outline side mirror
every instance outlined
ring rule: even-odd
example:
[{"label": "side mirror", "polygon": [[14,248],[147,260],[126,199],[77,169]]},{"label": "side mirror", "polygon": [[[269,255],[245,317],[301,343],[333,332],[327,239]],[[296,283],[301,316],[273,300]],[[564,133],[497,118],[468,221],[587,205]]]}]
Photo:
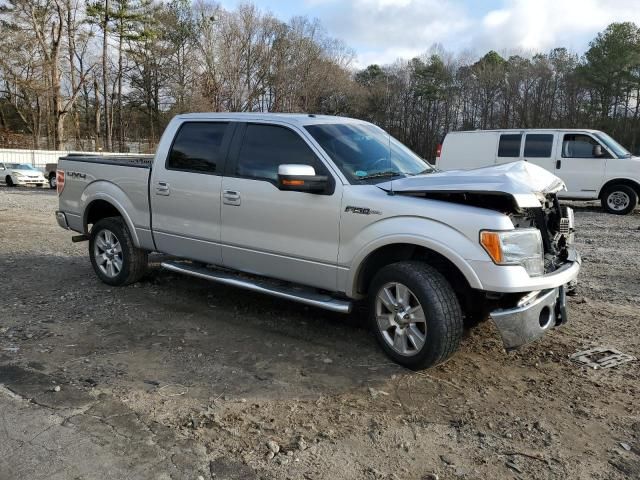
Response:
[{"label": "side mirror", "polygon": [[284,164],[278,166],[278,189],[285,191],[294,191],[314,193],[321,193],[325,191],[328,183],[328,177],[323,175],[316,175],[315,169],[312,166],[300,164]]},{"label": "side mirror", "polygon": [[594,145],[593,148],[593,152],[592,150],[593,157],[598,158],[603,157],[604,155],[601,145]]}]

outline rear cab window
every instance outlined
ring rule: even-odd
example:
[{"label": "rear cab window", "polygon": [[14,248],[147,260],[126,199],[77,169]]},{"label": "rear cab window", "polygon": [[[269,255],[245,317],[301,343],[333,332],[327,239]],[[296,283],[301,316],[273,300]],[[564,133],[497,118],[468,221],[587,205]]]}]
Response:
[{"label": "rear cab window", "polygon": [[502,134],[500,136],[498,150],[498,157],[502,157],[519,158],[521,148],[522,134]]},{"label": "rear cab window", "polygon": [[225,144],[229,123],[225,122],[187,122],[180,127],[176,135],[165,164],[165,169],[212,174],[221,174],[226,149]]}]

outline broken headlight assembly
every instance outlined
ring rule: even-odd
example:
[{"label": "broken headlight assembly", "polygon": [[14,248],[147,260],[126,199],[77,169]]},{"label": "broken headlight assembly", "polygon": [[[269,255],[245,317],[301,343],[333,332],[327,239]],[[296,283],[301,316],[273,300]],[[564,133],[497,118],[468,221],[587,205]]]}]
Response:
[{"label": "broken headlight assembly", "polygon": [[529,276],[538,276],[544,274],[544,254],[541,234],[539,230],[534,228],[524,228],[508,231],[480,231],[480,243],[495,263],[499,265],[519,265],[525,268]]}]

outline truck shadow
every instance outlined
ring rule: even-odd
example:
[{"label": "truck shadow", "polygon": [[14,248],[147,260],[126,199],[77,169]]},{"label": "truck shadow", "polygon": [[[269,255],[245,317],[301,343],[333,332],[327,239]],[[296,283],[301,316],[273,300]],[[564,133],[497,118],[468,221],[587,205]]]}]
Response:
[{"label": "truck shadow", "polygon": [[[11,349],[0,352],[0,364],[11,359],[13,350],[26,362],[31,362],[47,372],[114,386],[124,382],[148,389],[149,385],[180,384],[190,388],[190,396],[207,398],[214,394],[260,398],[299,398],[342,392],[386,382],[392,374],[407,371],[390,361],[380,350],[374,338],[364,327],[364,315],[358,310],[350,315],[341,315],[202,280],[169,273],[154,265],[139,284],[117,288],[102,284],[95,276],[86,257],[0,257],[0,267],[8,279],[0,306],[7,318],[8,334],[0,346]],[[37,266],[28,270],[21,268],[24,264]]]}]

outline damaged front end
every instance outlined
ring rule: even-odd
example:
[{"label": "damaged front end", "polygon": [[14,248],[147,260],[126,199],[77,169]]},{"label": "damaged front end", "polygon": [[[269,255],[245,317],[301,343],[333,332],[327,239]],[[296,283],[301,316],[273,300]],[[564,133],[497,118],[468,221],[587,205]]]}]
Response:
[{"label": "damaged front end", "polygon": [[[465,315],[470,324],[491,317],[499,329],[506,349],[513,349],[537,339],[550,329],[567,322],[566,295],[574,286],[580,262],[579,256],[573,247],[574,231],[574,217],[572,209],[559,204],[557,192],[566,188],[560,179],[546,170],[526,162],[514,163],[466,171],[446,172],[396,180],[379,186],[390,194],[409,195],[489,209],[499,212],[509,217],[515,229],[538,229],[542,240],[544,269],[540,269],[540,276],[531,277],[530,285],[518,284],[502,292],[492,291],[475,291],[471,294],[460,295],[464,303]],[[517,290],[522,285],[522,291]]]},{"label": "damaged front end", "polygon": [[515,228],[537,228],[541,233],[544,252],[544,274],[553,272],[569,260],[573,260],[570,256],[575,255],[572,245],[574,240],[574,216],[572,208],[560,206],[556,194],[547,194],[539,207],[522,209],[517,212],[508,214]]},{"label": "damaged front end", "polygon": [[574,218],[572,209],[560,206],[556,193],[566,188],[564,183],[557,177],[541,167],[521,161],[517,162],[472,170],[443,172],[400,179],[377,185],[382,189],[393,195],[407,195],[478,207],[493,210],[508,216],[516,229],[521,228],[535,228],[540,231],[544,250],[544,274],[552,272],[571,259],[572,253],[570,246],[573,242],[574,230]]},{"label": "damaged front end", "polygon": [[[501,335],[505,348],[510,350],[531,342],[541,337],[550,329],[565,324],[568,320],[566,306],[566,296],[575,290],[577,279],[554,288],[539,290],[513,296],[494,295],[493,307],[488,314],[494,321]],[[574,236],[574,216],[572,208],[560,206],[556,193],[547,194],[539,207],[523,209],[518,213],[508,215],[516,228],[537,228],[541,233],[544,252],[544,274],[549,275],[569,267],[575,263],[580,264],[580,258],[573,246]]]},{"label": "damaged front end", "polygon": [[500,333],[506,350],[511,350],[531,342],[541,337],[550,329],[561,325],[567,322],[566,301],[566,286],[561,286],[556,288],[532,292],[522,297],[513,308],[501,308],[491,311],[490,316],[494,321]]}]

